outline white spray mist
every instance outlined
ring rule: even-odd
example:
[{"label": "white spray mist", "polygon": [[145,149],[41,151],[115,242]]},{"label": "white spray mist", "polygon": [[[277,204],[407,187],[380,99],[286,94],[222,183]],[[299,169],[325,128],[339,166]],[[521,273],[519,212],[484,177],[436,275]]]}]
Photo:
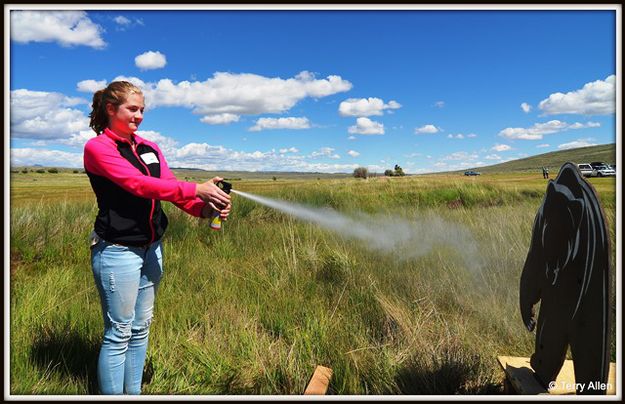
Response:
[{"label": "white spray mist", "polygon": [[349,218],[329,208],[316,208],[294,203],[290,203],[243,192],[232,189],[232,192],[262,204],[333,231],[344,237],[358,239],[367,243],[368,247],[390,254],[401,260],[416,258],[429,253],[435,246],[448,247],[456,251],[470,270],[475,270],[482,265],[477,244],[469,230],[464,226],[446,221],[438,216],[431,214],[419,219],[410,221],[386,216],[373,216],[361,214],[356,218]]}]

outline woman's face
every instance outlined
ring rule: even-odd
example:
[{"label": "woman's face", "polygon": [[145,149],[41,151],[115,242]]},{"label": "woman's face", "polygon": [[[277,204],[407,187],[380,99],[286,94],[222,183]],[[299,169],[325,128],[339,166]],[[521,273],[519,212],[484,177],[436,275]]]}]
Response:
[{"label": "woman's face", "polygon": [[143,119],[144,103],[144,98],[142,94],[132,93],[127,98],[125,102],[116,109],[113,104],[107,104],[107,113],[109,117],[109,128],[118,135],[123,136],[129,136],[137,130]]}]

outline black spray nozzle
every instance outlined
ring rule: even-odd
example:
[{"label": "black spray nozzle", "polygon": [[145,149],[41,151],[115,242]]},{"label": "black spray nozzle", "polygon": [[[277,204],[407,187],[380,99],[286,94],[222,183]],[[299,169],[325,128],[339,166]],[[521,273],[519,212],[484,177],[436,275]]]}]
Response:
[{"label": "black spray nozzle", "polygon": [[220,181],[215,184],[226,193],[229,195],[232,188],[232,184],[228,182],[224,181]]}]

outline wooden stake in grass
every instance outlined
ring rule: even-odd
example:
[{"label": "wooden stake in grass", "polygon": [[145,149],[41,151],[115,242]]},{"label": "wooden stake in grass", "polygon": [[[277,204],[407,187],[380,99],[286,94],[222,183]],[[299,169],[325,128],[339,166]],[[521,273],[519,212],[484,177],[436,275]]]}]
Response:
[{"label": "wooden stake in grass", "polygon": [[329,387],[330,380],[333,373],[332,369],[322,366],[318,365],[315,370],[304,392],[304,395],[325,395]]}]

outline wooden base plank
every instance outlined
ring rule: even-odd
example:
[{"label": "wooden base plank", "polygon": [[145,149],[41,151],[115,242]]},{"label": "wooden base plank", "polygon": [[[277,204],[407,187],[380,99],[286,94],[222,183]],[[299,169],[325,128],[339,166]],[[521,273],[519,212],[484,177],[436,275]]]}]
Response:
[{"label": "wooden base plank", "polygon": [[332,369],[320,365],[317,366],[309,383],[304,392],[304,395],[325,395],[327,392],[331,378],[333,373]]}]

